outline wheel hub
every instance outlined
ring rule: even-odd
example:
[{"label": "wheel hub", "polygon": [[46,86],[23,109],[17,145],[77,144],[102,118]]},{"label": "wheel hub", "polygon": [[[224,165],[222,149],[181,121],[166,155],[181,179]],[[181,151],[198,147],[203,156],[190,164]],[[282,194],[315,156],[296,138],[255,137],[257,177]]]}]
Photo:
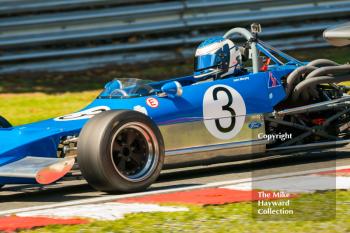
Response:
[{"label": "wheel hub", "polygon": [[118,131],[114,137],[112,144],[112,160],[117,171],[126,178],[132,180],[142,179],[143,177],[147,176],[149,172],[153,169],[154,155],[154,146],[152,141],[147,131],[141,127],[132,125],[131,126],[122,128]]},{"label": "wheel hub", "polygon": [[128,157],[130,155],[131,151],[129,148],[130,147],[124,147],[123,146],[122,151],[123,156]]}]

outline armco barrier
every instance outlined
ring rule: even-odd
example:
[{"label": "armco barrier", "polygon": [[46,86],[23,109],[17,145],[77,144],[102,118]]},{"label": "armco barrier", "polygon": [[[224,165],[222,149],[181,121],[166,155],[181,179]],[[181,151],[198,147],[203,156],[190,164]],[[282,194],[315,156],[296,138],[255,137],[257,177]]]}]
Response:
[{"label": "armco barrier", "polygon": [[18,1],[0,0],[0,73],[10,73],[24,71],[55,71],[84,69],[111,64],[131,63],[143,61],[152,61],[187,57],[192,55],[195,45],[208,36],[221,34],[232,27],[240,26],[247,27],[253,22],[260,22],[263,26],[262,38],[270,41],[279,48],[288,50],[302,48],[320,47],[328,45],[321,39],[322,32],[325,28],[350,20],[350,1],[312,0],[279,1],[275,0],[219,0],[215,1],[195,0],[172,1],[132,0],[127,1],[97,0],[64,0],[52,1],[36,0]]}]

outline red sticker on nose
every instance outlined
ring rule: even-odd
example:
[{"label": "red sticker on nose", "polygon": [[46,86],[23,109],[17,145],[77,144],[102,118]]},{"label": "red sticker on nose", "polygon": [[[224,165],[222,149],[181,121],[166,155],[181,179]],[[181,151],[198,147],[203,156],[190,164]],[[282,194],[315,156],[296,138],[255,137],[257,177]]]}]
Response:
[{"label": "red sticker on nose", "polygon": [[152,98],[147,98],[146,102],[148,106],[152,107],[153,108],[157,108],[159,105],[159,103],[157,99],[150,97]]}]

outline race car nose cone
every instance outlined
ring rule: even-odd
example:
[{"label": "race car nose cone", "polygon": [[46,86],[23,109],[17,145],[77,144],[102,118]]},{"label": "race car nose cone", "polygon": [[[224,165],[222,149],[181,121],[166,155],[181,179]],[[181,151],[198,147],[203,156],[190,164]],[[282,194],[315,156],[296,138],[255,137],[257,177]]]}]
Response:
[{"label": "race car nose cone", "polygon": [[58,162],[49,166],[43,168],[39,171],[37,172],[36,177],[36,181],[40,184],[49,184],[54,182],[61,178],[69,172],[72,168],[74,164],[75,160],[74,158],[65,158]]}]

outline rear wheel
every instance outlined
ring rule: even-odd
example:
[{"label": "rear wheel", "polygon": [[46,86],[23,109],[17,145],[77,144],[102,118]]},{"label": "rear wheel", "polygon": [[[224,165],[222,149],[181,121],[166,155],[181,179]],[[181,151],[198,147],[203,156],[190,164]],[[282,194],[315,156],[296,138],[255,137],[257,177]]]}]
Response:
[{"label": "rear wheel", "polygon": [[78,163],[81,170],[82,174],[89,184],[97,190],[109,192],[132,192],[144,190],[154,182],[158,177],[162,167],[164,159],[164,143],[160,131],[150,118],[145,115],[135,111],[109,111],[100,114],[91,119],[84,127],[80,133],[78,147]]}]

